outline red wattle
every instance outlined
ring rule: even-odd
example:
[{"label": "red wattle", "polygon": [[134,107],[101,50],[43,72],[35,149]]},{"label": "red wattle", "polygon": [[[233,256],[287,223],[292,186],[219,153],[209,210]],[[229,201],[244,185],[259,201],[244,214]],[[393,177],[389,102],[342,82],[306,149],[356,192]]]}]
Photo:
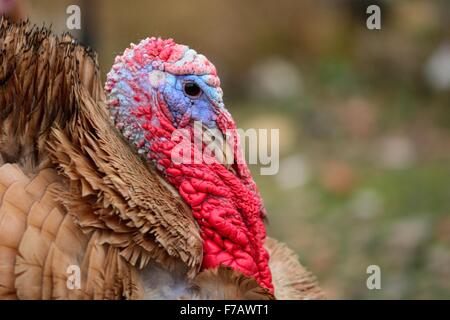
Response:
[{"label": "red wattle", "polygon": [[[203,268],[212,268],[222,265],[230,266],[248,276],[254,277],[263,286],[273,293],[273,287],[268,262],[269,256],[264,247],[264,242],[266,234],[261,212],[262,204],[246,165],[241,163],[239,167],[244,179],[238,177],[217,161],[211,164],[199,163],[174,163],[171,158],[172,153],[175,143],[167,143],[171,138],[172,130],[149,130],[149,138],[153,138],[151,158],[163,165],[166,178],[172,185],[176,187],[186,203],[190,205],[193,211],[193,216],[197,220],[204,243],[204,249]],[[191,154],[194,154],[194,144],[190,142]],[[162,112],[157,117],[164,123]],[[154,140],[156,131],[159,138]]]}]

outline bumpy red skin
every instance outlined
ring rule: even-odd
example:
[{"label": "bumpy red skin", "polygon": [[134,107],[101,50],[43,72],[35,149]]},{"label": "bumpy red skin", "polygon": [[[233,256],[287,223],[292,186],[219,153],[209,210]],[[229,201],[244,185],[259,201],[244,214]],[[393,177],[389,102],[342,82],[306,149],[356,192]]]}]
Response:
[{"label": "bumpy red skin", "polygon": [[[235,175],[213,157],[205,164],[205,158],[197,163],[175,163],[172,158],[172,149],[181,141],[174,141],[172,134],[175,129],[167,104],[159,91],[145,91],[139,84],[145,76],[139,71],[150,65],[155,69],[175,75],[209,75],[208,84],[215,88],[219,88],[220,83],[214,66],[202,56],[182,64],[175,65],[187,52],[187,47],[178,45],[171,40],[164,40],[152,38],[144,40],[130,50],[126,50],[123,56],[117,57],[105,87],[110,99],[109,104],[116,126],[123,132],[127,130],[141,130],[128,139],[150,159],[162,173],[167,181],[175,187],[186,202],[192,209],[193,215],[199,225],[204,247],[203,268],[213,268],[223,264],[238,270],[244,274],[255,278],[261,285],[273,293],[271,274],[268,265],[269,256],[263,245],[266,235],[263,219],[264,210],[259,193],[239,150],[236,127],[229,113],[223,108],[218,107],[216,120],[217,126],[222,132],[229,131],[233,132],[235,143],[234,147],[237,173]],[[188,140],[184,138],[183,143],[187,143],[194,156],[199,154],[192,139]],[[128,114],[120,103],[125,101],[132,105]],[[193,126],[185,126],[191,132],[193,137]]]}]

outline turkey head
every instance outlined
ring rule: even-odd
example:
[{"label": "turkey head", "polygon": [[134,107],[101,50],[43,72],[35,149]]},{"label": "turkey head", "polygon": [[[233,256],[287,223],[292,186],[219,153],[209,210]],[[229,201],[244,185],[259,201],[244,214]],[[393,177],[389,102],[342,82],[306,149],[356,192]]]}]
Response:
[{"label": "turkey head", "polygon": [[[260,285],[273,293],[273,287],[268,262],[270,257],[264,247],[266,234],[263,221],[264,210],[261,198],[241,152],[235,123],[226,109],[222,97],[222,91],[215,67],[207,58],[186,46],[177,44],[172,39],[148,38],[126,50],[123,55],[117,57],[107,79],[105,89],[107,94],[109,111],[115,126],[146,161],[153,164],[166,180],[175,188],[190,207],[198,225],[203,242],[203,254],[202,269],[209,269],[225,265],[249,277],[255,278]],[[216,147],[212,153],[211,144]]]}]

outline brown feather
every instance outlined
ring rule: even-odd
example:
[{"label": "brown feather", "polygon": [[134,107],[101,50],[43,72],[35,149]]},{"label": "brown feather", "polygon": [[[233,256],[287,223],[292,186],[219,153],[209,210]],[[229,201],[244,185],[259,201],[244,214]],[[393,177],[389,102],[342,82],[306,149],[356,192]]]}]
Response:
[{"label": "brown feather", "polygon": [[316,277],[301,265],[296,254],[283,243],[268,237],[266,240],[265,246],[270,256],[269,265],[271,269],[273,281],[275,289],[275,296],[281,300],[289,300],[324,299],[325,296],[322,290],[319,286]]},{"label": "brown feather", "polygon": [[275,299],[273,295],[265,289],[259,286],[255,279],[244,276],[239,272],[227,267],[218,267],[220,268],[204,270],[194,279],[192,291],[192,295],[183,298],[190,299],[213,300],[270,300]]},{"label": "brown feather", "polygon": [[[26,23],[14,24],[2,19],[0,25],[0,120],[1,188],[5,196],[1,201],[0,230],[4,230],[0,237],[0,293],[1,297],[44,298],[135,298],[141,294],[142,289],[136,268],[143,268],[152,260],[171,270],[183,264],[184,272],[191,278],[197,274],[202,260],[202,245],[196,224],[189,209],[174,190],[149,166],[135,153],[110,124],[104,102],[105,98],[95,56],[91,51],[80,46],[68,35],[58,38],[45,29],[39,29]],[[81,293],[68,292],[66,285],[66,269],[69,264],[80,264],[89,280]],[[49,183],[49,169],[59,182]],[[30,194],[26,189],[35,190]]]}]

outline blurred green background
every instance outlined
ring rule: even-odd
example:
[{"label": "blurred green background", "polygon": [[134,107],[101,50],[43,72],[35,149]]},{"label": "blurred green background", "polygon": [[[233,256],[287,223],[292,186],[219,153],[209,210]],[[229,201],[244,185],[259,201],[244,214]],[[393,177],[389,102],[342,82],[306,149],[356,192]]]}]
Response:
[{"label": "blurred green background", "polygon": [[[226,103],[240,128],[280,128],[280,172],[273,176],[260,176],[257,167],[252,168],[269,213],[268,233],[285,242],[298,253],[303,264],[316,274],[328,297],[341,299],[450,298],[450,0],[365,1],[277,0],[240,1],[236,0],[154,1],[143,0],[119,1],[31,0],[23,3],[33,22],[51,24],[56,32],[66,31],[67,5],[77,4],[81,7],[82,30],[73,34],[97,51],[104,77],[115,57],[128,46],[148,36],[171,37],[205,54],[217,67],[222,80]],[[381,7],[382,30],[366,29],[366,7],[374,3]],[[381,267],[381,290],[368,290],[366,269],[370,264]]]}]

